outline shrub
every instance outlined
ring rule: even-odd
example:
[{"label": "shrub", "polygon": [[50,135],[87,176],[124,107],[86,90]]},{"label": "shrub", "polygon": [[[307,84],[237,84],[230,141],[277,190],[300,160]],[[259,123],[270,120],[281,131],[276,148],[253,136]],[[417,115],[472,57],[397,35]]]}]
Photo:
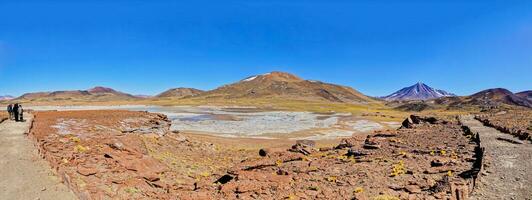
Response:
[{"label": "shrub", "polygon": [[74,148],[74,151],[78,153],[84,153],[88,151],[89,149],[88,147],[84,147],[84,146],[78,144],[78,146],[77,144]]},{"label": "shrub", "polygon": [[356,187],[358,188],[355,188],[354,193],[363,193],[364,191],[364,189],[360,187]]},{"label": "shrub", "polygon": [[80,138],[76,137],[71,137],[71,139],[70,137],[71,141],[76,142],[74,143],[78,143],[81,142]]},{"label": "shrub", "polygon": [[406,169],[404,165],[404,161],[399,161],[399,163],[393,165],[392,172],[390,176],[394,177],[406,174]]},{"label": "shrub", "polygon": [[327,181],[332,182],[337,182],[337,177],[335,176],[330,176],[326,178]]},{"label": "shrub", "polygon": [[309,185],[308,190],[318,191],[319,189],[319,187],[317,186],[310,186]]}]

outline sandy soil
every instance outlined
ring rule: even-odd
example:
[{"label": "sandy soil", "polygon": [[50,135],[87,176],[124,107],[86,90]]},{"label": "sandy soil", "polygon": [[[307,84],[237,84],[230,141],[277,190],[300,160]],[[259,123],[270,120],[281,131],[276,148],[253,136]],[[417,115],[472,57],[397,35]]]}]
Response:
[{"label": "sandy soil", "polygon": [[[256,154],[260,149],[267,148],[282,148],[289,149],[295,142],[294,140],[282,139],[271,139],[249,138],[231,138],[221,137],[210,135],[203,133],[185,131],[181,133],[191,140],[202,141],[211,143],[220,146],[229,146],[240,149],[244,149],[252,151]],[[335,139],[327,140],[320,140],[316,141],[316,147],[333,147],[341,141],[340,137]]]},{"label": "sandy soil", "polygon": [[488,164],[485,169],[486,173],[482,180],[483,184],[471,199],[476,199],[480,200],[491,199],[495,200],[504,199],[519,199],[528,200],[532,199],[532,173],[529,172],[532,167],[532,144],[525,142],[522,144],[514,144],[497,138],[503,138],[511,140],[518,140],[511,136],[498,131],[496,129],[483,126],[482,123],[476,120],[471,116],[465,116],[461,118],[462,123],[467,126],[474,132],[479,132],[483,146],[485,146],[488,160]]},{"label": "sandy soil", "polygon": [[77,199],[66,186],[61,183],[58,177],[54,176],[47,163],[38,156],[36,149],[26,137],[24,134],[28,130],[31,119],[30,117],[25,123],[19,123],[12,121],[6,121],[0,124],[0,189],[1,199],[21,199],[62,200]]}]

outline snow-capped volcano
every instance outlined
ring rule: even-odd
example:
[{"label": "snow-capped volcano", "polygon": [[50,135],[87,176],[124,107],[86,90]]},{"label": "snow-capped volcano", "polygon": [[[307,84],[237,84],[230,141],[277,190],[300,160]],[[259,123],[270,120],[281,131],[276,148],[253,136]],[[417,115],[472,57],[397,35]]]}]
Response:
[{"label": "snow-capped volcano", "polygon": [[418,83],[409,87],[406,87],[390,95],[383,97],[381,97],[382,99],[390,101],[395,100],[423,100],[434,99],[442,97],[455,96],[457,96],[453,94],[442,90],[432,88],[427,85],[423,83]]},{"label": "snow-capped volcano", "polygon": [[201,100],[206,99],[210,101],[226,101],[249,100],[262,99],[266,100],[275,99],[289,100],[308,101],[320,101],[342,103],[365,103],[375,102],[375,100],[365,95],[350,87],[332,84],[316,81],[308,81],[290,73],[273,71],[269,73],[258,75],[250,76],[237,82],[231,84],[225,85],[213,90],[205,92],[190,98],[192,99],[196,98]]}]

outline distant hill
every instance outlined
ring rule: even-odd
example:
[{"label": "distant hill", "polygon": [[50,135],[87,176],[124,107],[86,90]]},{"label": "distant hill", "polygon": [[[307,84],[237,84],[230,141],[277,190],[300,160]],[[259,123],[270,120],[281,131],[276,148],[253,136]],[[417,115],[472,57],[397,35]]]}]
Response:
[{"label": "distant hill", "polygon": [[473,106],[487,107],[498,106],[503,104],[515,106],[520,106],[532,108],[532,101],[526,98],[522,97],[524,93],[517,95],[506,89],[502,88],[495,88],[493,89],[489,89],[481,91],[472,95],[456,99],[454,99],[444,103],[449,103],[450,107],[454,107]]},{"label": "distant hill", "polygon": [[482,91],[472,95],[468,98],[469,102],[480,102],[478,103],[491,102],[502,103],[510,105],[515,105],[519,106],[532,107],[532,102],[525,98],[520,97],[514,94],[510,91],[506,89],[502,88],[496,88],[494,89],[490,89]]},{"label": "distant hill", "polygon": [[137,99],[137,97],[126,93],[120,92],[110,88],[102,87],[98,86],[87,90],[75,90],[65,91],[43,92],[27,93],[13,100],[26,101],[59,101],[64,100],[68,101],[72,100],[77,101],[109,101],[126,100],[130,100]]},{"label": "distant hill", "polygon": [[90,94],[103,94],[107,93],[118,94],[124,94],[126,93],[119,92],[111,88],[101,87],[102,86],[98,86],[87,90]]},{"label": "distant hill", "polygon": [[433,107],[429,104],[425,102],[419,101],[414,101],[412,102],[406,102],[396,107],[395,108],[395,109],[407,112],[420,112],[426,110],[433,109]]},{"label": "distant hill", "polygon": [[525,98],[529,100],[530,101],[532,101],[532,90],[527,90],[529,91],[525,91],[517,93],[514,95],[521,97],[521,98]]},{"label": "distant hill", "polygon": [[212,99],[224,99],[228,100],[243,99],[258,99],[277,98],[293,100],[320,101],[331,102],[354,103],[364,103],[375,102],[377,101],[349,87],[326,83],[318,81],[304,80],[295,75],[283,72],[272,72],[266,74],[251,76],[244,79],[238,82],[220,87],[214,90],[208,91],[191,98]]},{"label": "distant hill", "polygon": [[0,96],[0,101],[5,100],[9,100],[14,99],[14,97],[9,95],[4,95],[6,96]]},{"label": "distant hill", "polygon": [[155,96],[155,97],[160,98],[180,98],[193,96],[198,95],[204,93],[204,92],[205,91],[192,88],[184,88],[180,87],[182,88],[176,88],[170,89],[162,93]]},{"label": "distant hill", "polygon": [[457,96],[453,94],[443,90],[435,89],[423,83],[418,83],[409,87],[406,87],[400,90],[382,98],[383,99],[388,101],[401,100],[422,100],[435,99],[443,97],[446,97]]}]

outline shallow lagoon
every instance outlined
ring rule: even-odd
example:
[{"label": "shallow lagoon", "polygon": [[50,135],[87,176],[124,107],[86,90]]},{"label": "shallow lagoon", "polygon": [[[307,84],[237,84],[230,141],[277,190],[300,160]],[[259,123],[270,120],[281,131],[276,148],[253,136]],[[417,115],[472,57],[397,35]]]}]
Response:
[{"label": "shallow lagoon", "polygon": [[136,111],[145,111],[164,114],[168,116],[172,121],[172,130],[185,131],[228,137],[280,138],[297,139],[334,139],[340,137],[348,137],[356,133],[367,132],[388,127],[389,125],[367,120],[355,118],[348,113],[322,114],[307,112],[273,111],[263,111],[252,108],[239,108],[200,106],[201,107],[183,106],[166,107],[158,106],[147,106],[125,105],[123,106],[44,106],[32,107],[29,109],[38,110],[99,110],[120,109]]}]

